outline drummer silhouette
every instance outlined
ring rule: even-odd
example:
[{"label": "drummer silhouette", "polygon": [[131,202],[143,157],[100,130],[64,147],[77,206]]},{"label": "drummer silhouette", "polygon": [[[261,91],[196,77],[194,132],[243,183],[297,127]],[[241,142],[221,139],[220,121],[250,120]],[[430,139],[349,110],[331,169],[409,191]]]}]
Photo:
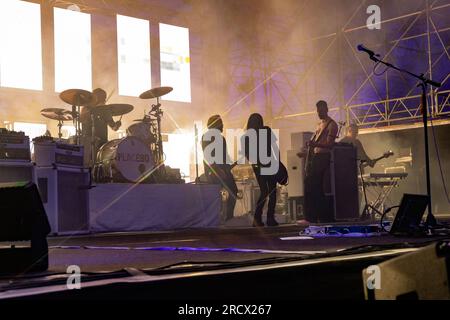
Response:
[{"label": "drummer silhouette", "polygon": [[121,121],[115,122],[112,116],[111,110],[103,108],[101,112],[96,111],[96,107],[106,105],[107,94],[102,88],[96,88],[92,93],[92,98],[86,106],[83,106],[80,111],[80,118],[82,125],[82,136],[88,140],[94,139],[94,155],[97,154],[98,149],[103,145],[108,142],[108,126],[116,132],[121,127]]}]

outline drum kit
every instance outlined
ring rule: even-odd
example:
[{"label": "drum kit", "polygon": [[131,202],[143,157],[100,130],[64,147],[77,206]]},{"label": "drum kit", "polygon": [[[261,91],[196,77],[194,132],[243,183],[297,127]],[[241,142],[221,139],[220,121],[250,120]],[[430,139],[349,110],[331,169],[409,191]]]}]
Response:
[{"label": "drum kit", "polygon": [[[71,89],[64,91],[59,95],[60,99],[71,106],[71,110],[60,108],[48,108],[41,110],[41,115],[49,119],[58,121],[58,139],[62,142],[62,127],[65,122],[72,121],[75,128],[75,136],[70,139],[70,143],[84,146],[85,152],[90,151],[84,166],[93,168],[93,178],[98,182],[136,182],[151,181],[151,177],[162,177],[164,173],[164,158],[161,125],[163,114],[161,107],[160,98],[174,90],[170,87],[156,87],[141,94],[140,98],[145,100],[156,99],[156,104],[152,104],[149,112],[144,114],[144,118],[135,120],[126,130],[127,136],[121,139],[117,139],[106,142],[96,152],[95,145],[95,116],[106,122],[113,117],[120,117],[131,112],[135,108],[131,105],[125,104],[105,104],[106,94],[102,89],[97,89],[92,92],[79,89]],[[82,131],[82,125],[91,120],[91,132]],[[84,139],[89,133],[92,139]]]}]

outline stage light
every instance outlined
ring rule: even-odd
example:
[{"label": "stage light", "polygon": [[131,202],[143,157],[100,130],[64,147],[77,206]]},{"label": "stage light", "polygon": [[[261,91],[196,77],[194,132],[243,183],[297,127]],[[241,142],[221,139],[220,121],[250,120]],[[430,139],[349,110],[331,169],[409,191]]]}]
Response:
[{"label": "stage light", "polygon": [[173,168],[179,168],[181,172],[182,176],[189,180],[191,175],[190,166],[194,148],[194,142],[195,136],[193,132],[182,131],[183,133],[168,134],[168,141],[164,143],[164,147],[163,145],[165,156],[166,156],[165,165],[169,166]]},{"label": "stage light", "polygon": [[75,4],[72,4],[68,6],[67,9],[72,11],[81,12],[81,10],[79,6]]}]

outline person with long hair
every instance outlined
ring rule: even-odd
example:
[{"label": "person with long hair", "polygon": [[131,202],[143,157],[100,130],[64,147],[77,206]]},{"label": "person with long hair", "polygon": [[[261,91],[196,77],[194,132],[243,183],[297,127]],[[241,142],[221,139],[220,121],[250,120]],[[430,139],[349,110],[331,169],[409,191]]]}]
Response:
[{"label": "person with long hair", "polygon": [[[245,156],[251,163],[250,148],[255,148],[253,154],[257,155],[255,163],[252,163],[252,167],[256,177],[260,190],[260,196],[256,204],[253,223],[253,227],[263,227],[264,225],[262,219],[263,209],[268,198],[267,220],[266,221],[267,226],[278,226],[278,223],[275,218],[275,212],[277,191],[276,187],[277,185],[276,174],[264,174],[261,170],[265,167],[270,166],[270,164],[263,164],[260,158],[260,145],[267,145],[266,155],[271,156],[273,151],[271,145],[273,134],[269,126],[264,126],[263,117],[257,113],[250,114],[247,124],[247,132],[244,136]],[[252,145],[251,146],[249,137],[252,133],[253,130],[253,136],[257,136],[257,143]],[[260,144],[260,139],[266,139],[266,144]],[[279,155],[275,158],[279,159]]]}]

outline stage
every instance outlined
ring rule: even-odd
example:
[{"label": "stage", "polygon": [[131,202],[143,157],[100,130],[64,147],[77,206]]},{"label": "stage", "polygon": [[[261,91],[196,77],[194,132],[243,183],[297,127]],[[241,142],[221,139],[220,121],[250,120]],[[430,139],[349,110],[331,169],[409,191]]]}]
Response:
[{"label": "stage", "polygon": [[[211,300],[234,303],[287,301],[298,318],[306,308],[323,317],[322,310],[337,313],[335,308],[299,306],[297,300],[344,299],[351,300],[450,299],[450,0],[343,1],[271,0],[74,0],[68,1],[0,0],[0,239],[0,299],[46,299],[69,300],[134,299],[191,301]],[[367,279],[369,266],[379,270],[372,283]],[[370,287],[383,277],[382,289]],[[148,315],[160,314],[147,303]],[[52,305],[45,314],[56,313]],[[353,308],[340,308],[355,315]]]}]

